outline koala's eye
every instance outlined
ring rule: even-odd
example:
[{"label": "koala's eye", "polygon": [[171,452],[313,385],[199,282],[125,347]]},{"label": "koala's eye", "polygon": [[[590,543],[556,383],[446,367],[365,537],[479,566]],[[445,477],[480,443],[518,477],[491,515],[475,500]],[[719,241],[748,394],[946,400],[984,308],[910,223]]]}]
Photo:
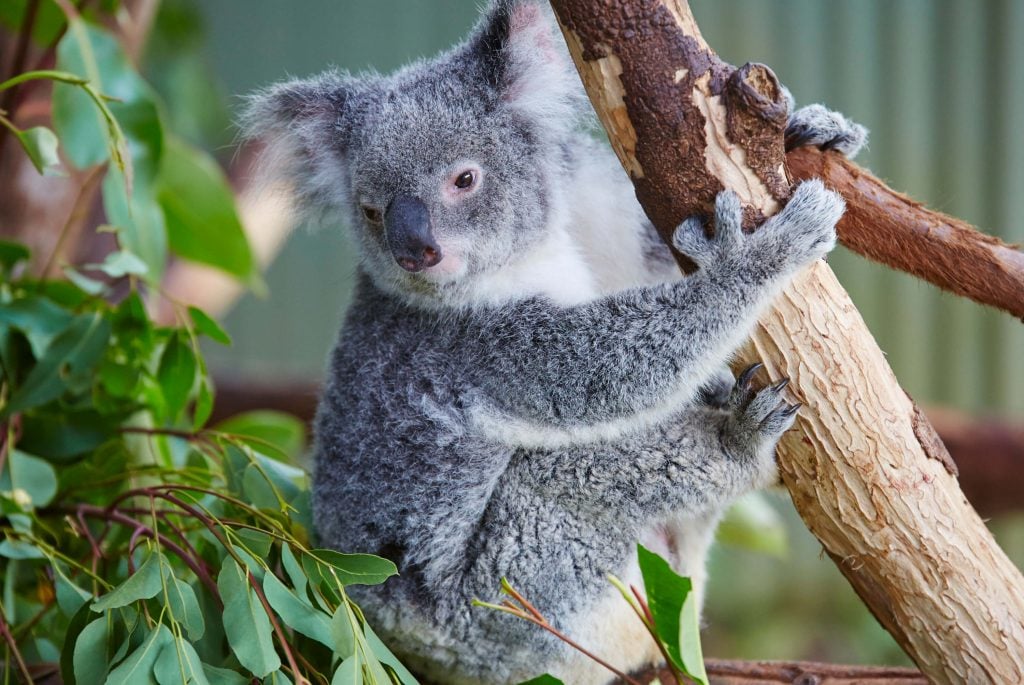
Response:
[{"label": "koala's eye", "polygon": [[472,186],[475,181],[475,175],[473,171],[468,170],[463,172],[455,179],[454,184],[456,188],[463,189],[467,189]]},{"label": "koala's eye", "polygon": [[378,224],[382,223],[382,212],[378,209],[366,205],[362,205],[361,210],[367,221],[374,224]]}]

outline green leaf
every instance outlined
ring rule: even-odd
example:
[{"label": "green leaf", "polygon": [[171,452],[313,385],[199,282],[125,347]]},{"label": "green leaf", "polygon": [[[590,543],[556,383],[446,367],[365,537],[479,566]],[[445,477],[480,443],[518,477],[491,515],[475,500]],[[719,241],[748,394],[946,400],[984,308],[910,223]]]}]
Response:
[{"label": "green leaf", "polygon": [[203,685],[211,685],[207,677],[202,663],[199,656],[193,646],[182,638],[174,638],[172,642],[163,647],[154,665],[153,672],[159,685],[184,685],[188,684]]},{"label": "green leaf", "polygon": [[87,294],[94,296],[100,296],[105,294],[108,289],[107,285],[103,282],[85,275],[73,267],[69,266],[63,266],[62,270],[67,278],[77,287]]},{"label": "green leaf", "polygon": [[43,507],[51,501],[57,490],[57,480],[56,473],[51,465],[43,460],[15,449],[10,452],[8,459],[9,475],[4,473],[4,481],[9,480],[9,488],[4,489],[25,491],[34,507]]},{"label": "green leaf", "polygon": [[256,451],[266,451],[264,443],[273,446],[289,457],[295,458],[301,456],[305,443],[305,424],[295,416],[282,412],[267,410],[255,410],[234,415],[218,424],[215,429],[220,432],[254,439],[249,443]]},{"label": "green leaf", "polygon": [[231,338],[215,320],[200,309],[191,305],[188,309],[190,316],[196,331],[223,345],[231,345]]},{"label": "green leaf", "polygon": [[533,678],[527,681],[523,681],[518,685],[564,685],[561,680],[548,674],[543,674],[543,675]]},{"label": "green leaf", "polygon": [[224,603],[223,624],[230,646],[240,664],[258,677],[263,677],[279,669],[282,663],[275,650],[271,634],[271,625],[268,617],[245,573],[233,559],[227,559],[218,576],[217,583]]},{"label": "green leaf", "polygon": [[210,685],[248,685],[249,679],[234,671],[226,669],[214,667],[204,663],[203,668]]},{"label": "green leaf", "polygon": [[332,641],[331,647],[336,655],[342,658],[347,658],[356,653],[355,647],[356,641],[355,635],[354,618],[346,602],[341,602],[332,615],[330,626]]},{"label": "green leaf", "polygon": [[362,674],[362,666],[358,654],[354,654],[347,658],[339,665],[332,678],[331,685],[362,685],[363,681]]},{"label": "green leaf", "polygon": [[193,425],[193,430],[198,431],[204,427],[212,413],[214,402],[214,398],[209,379],[203,375],[200,380],[198,393],[196,399],[194,410]]},{"label": "green leaf", "polygon": [[106,594],[97,599],[92,605],[93,612],[101,612],[109,609],[126,606],[141,599],[148,599],[157,595],[162,589],[160,566],[161,562],[159,553],[151,552],[140,567],[122,583]]},{"label": "green leaf", "polygon": [[638,544],[638,559],[649,607],[658,636],[675,666],[697,681],[706,685],[707,681],[700,646],[699,624],[697,618],[691,580],[675,573],[664,559]]},{"label": "green leaf", "polygon": [[354,585],[376,585],[382,583],[388,578],[397,574],[397,568],[394,563],[381,557],[367,554],[346,554],[326,549],[313,549],[303,556],[302,563],[310,578],[323,578],[332,585],[335,575],[343,586]]},{"label": "green leaf", "polygon": [[179,415],[184,408],[194,385],[197,368],[196,358],[190,343],[184,333],[176,332],[168,341],[161,357],[157,375],[158,381],[162,389],[169,417],[173,419]]},{"label": "green leaf", "polygon": [[736,501],[728,510],[725,517],[717,530],[717,540],[720,542],[779,557],[787,555],[788,539],[786,527],[778,513],[767,500],[763,493],[753,492]]},{"label": "green leaf", "polygon": [[[53,95],[53,122],[69,160],[78,168],[85,168],[102,162],[109,158],[117,165],[128,164],[126,144],[118,126],[107,119],[107,115],[85,89],[77,85],[55,83]],[[69,26],[57,49],[57,69],[74,74],[89,81],[92,87],[105,95],[131,102],[142,81],[135,72],[116,39],[105,30],[78,19],[69,22]]]},{"label": "green leaf", "polygon": [[88,268],[93,268],[102,272],[113,278],[120,278],[130,274],[131,275],[143,276],[148,272],[148,265],[138,257],[130,252],[122,251],[116,251],[108,254],[102,264],[92,265]]},{"label": "green leaf", "polygon": [[174,638],[169,629],[163,624],[158,624],[154,630],[148,635],[144,642],[111,672],[105,685],[134,685],[155,684],[154,670],[157,660],[164,649],[173,644]]},{"label": "green leaf", "polygon": [[334,648],[334,640],[332,636],[330,616],[314,608],[307,603],[302,601],[272,573],[268,572],[264,575],[263,584],[264,592],[268,602],[284,623],[296,631],[330,648]]},{"label": "green leaf", "polygon": [[168,565],[165,579],[167,587],[166,599],[173,618],[183,626],[190,639],[194,641],[201,639],[205,631],[205,621],[202,613],[193,587],[175,576],[172,569]]},{"label": "green leaf", "polygon": [[75,616],[82,606],[92,598],[92,594],[81,588],[68,578],[60,563],[50,563],[55,577],[56,597],[59,608],[69,618]]},{"label": "green leaf", "polygon": [[73,668],[76,685],[103,685],[107,676],[108,666],[106,657],[108,646],[108,624],[111,617],[103,616],[90,622],[80,633],[74,645],[73,654]]},{"label": "green leaf", "polygon": [[7,415],[44,404],[60,396],[68,386],[78,380],[88,380],[93,368],[104,352],[110,335],[110,323],[99,313],[78,316],[69,327],[56,337],[20,387],[15,390],[4,412]]},{"label": "green leaf", "polygon": [[169,242],[172,250],[181,257],[217,268],[244,280],[253,278],[255,265],[243,228],[237,214],[232,191],[220,168],[204,153],[176,140],[168,140],[160,170],[158,198],[165,215]]},{"label": "green leaf", "polygon": [[306,574],[297,560],[294,555],[289,544],[285,543],[281,545],[281,558],[282,564],[298,595],[305,603],[309,604],[307,593],[307,579]]},{"label": "green leaf", "polygon": [[108,440],[116,436],[121,417],[104,416],[95,411],[73,412],[63,409],[52,414],[32,414],[23,416],[23,436],[19,444],[27,451],[51,461],[64,463],[96,448]]},{"label": "green leaf", "polygon": [[110,222],[116,226],[121,247],[139,257],[147,266],[146,279],[152,283],[159,283],[165,270],[168,251],[166,224],[164,214],[156,199],[155,190],[151,187],[136,187],[130,199],[126,194],[125,181],[122,173],[112,165],[108,170],[102,185],[104,207]]},{"label": "green leaf", "polygon": [[34,356],[40,360],[55,337],[69,326],[74,318],[72,314],[49,299],[41,296],[27,296],[6,304],[0,310],[0,323],[6,323],[23,333],[29,341]]},{"label": "green leaf", "polygon": [[30,252],[28,248],[21,244],[4,240],[0,240],[0,264],[6,271],[10,271],[17,264],[30,258]]},{"label": "green leaf", "polygon": [[19,540],[8,538],[3,541],[0,545],[0,556],[15,560],[26,559],[39,559],[46,557],[35,545],[27,541]]},{"label": "green leaf", "polygon": [[57,171],[61,164],[58,152],[58,140],[55,134],[49,129],[43,126],[38,126],[25,130],[13,130],[15,136],[39,173],[45,175],[60,175]]},{"label": "green leaf", "polygon": [[418,685],[418,682],[411,672],[406,668],[369,626],[368,624],[364,624],[363,629],[366,641],[373,653],[381,663],[385,664],[394,670],[396,674],[404,685]]}]

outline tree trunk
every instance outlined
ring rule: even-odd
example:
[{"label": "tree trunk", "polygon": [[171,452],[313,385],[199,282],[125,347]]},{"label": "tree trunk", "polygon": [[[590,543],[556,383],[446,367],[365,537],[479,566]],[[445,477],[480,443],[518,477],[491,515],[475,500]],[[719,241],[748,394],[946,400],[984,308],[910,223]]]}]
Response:
[{"label": "tree trunk", "polygon": [[[779,448],[780,472],[803,519],[872,611],[932,681],[962,683],[1024,683],[1024,580],[997,545],[958,487],[946,452],[928,421],[899,386],[864,322],[827,265],[820,261],[798,276],[761,320],[741,355],[744,364],[760,359],[774,378],[789,376],[792,398],[805,403],[796,427],[783,438]],[[724,186],[735,190],[744,202],[746,223],[752,225],[776,212],[791,191],[781,140],[787,114],[779,85],[768,68],[752,64],[736,70],[720,61],[705,44],[685,0],[638,0],[608,4],[591,0],[552,0],[567,43],[596,109],[648,215],[665,238],[686,215],[709,214],[714,197]],[[845,198],[852,208],[866,200],[858,195]],[[684,270],[694,266],[680,258]]]}]

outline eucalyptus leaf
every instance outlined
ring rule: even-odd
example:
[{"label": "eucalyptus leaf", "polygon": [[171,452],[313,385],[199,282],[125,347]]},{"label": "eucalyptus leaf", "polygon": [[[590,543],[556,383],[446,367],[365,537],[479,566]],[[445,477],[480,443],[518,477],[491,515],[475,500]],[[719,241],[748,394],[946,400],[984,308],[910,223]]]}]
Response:
[{"label": "eucalyptus leaf", "polygon": [[168,628],[161,623],[147,635],[143,643],[127,656],[110,674],[105,685],[145,685],[157,683],[154,672],[154,668],[161,653],[166,647],[173,645],[174,637]]},{"label": "eucalyptus leaf", "polygon": [[39,173],[46,175],[56,175],[61,163],[58,153],[58,140],[55,134],[49,129],[43,126],[39,126],[28,129],[15,131],[15,136]]},{"label": "eucalyptus leaf", "polygon": [[197,332],[202,334],[219,343],[226,345],[231,345],[231,338],[215,320],[199,308],[191,306],[188,309],[190,317]]},{"label": "eucalyptus leaf", "polygon": [[51,563],[51,568],[53,572],[55,581],[55,591],[58,607],[66,616],[73,617],[86,602],[92,599],[92,594],[75,584],[66,574],[60,563]]},{"label": "eucalyptus leaf", "polygon": [[43,356],[55,337],[69,326],[75,316],[48,298],[36,295],[30,295],[5,304],[0,310],[0,322],[5,323],[22,332],[30,344],[34,356],[39,359]]},{"label": "eucalyptus leaf", "polygon": [[250,680],[235,671],[227,669],[210,666],[209,664],[203,663],[203,669],[210,685],[248,685]]},{"label": "eucalyptus leaf", "polygon": [[112,590],[95,601],[92,605],[93,611],[100,612],[119,607],[123,607],[139,600],[152,598],[158,594],[162,589],[160,566],[161,562],[159,552],[150,552],[144,562],[123,582]]},{"label": "eucalyptus leaf", "polygon": [[389,649],[368,624],[364,624],[363,629],[364,634],[367,644],[380,662],[390,667],[400,679],[403,685],[418,685],[418,681],[413,675]]},{"label": "eucalyptus leaf", "polygon": [[122,251],[116,251],[107,255],[103,263],[91,267],[104,273],[113,278],[119,278],[129,275],[144,276],[148,270],[147,264],[137,256],[130,252]]},{"label": "eucalyptus leaf", "polygon": [[18,263],[29,260],[31,254],[29,249],[22,244],[0,239],[0,264],[5,270],[9,271]]},{"label": "eucalyptus leaf", "polygon": [[116,226],[121,246],[141,259],[146,265],[146,280],[158,284],[165,270],[168,253],[166,222],[163,211],[157,201],[154,187],[136,187],[130,197],[126,193],[124,175],[114,166],[108,169],[102,185],[102,197],[108,220]]},{"label": "eucalyptus leaf", "polygon": [[205,631],[205,620],[200,608],[195,592],[192,586],[175,576],[172,569],[168,566],[166,570],[165,580],[167,588],[166,597],[169,609],[175,620],[183,626],[190,639],[194,641],[201,639]]},{"label": "eucalyptus leaf", "polygon": [[294,630],[330,648],[334,649],[334,640],[331,627],[331,617],[301,600],[272,573],[267,572],[263,580],[263,588],[268,602],[284,623]]},{"label": "eucalyptus leaf", "polygon": [[519,685],[563,685],[563,681],[549,674],[544,674],[526,681],[522,681]]},{"label": "eucalyptus leaf", "polygon": [[178,255],[186,259],[214,267],[243,280],[252,280],[255,275],[255,263],[235,206],[233,193],[223,173],[213,160],[204,153],[180,141],[170,139],[165,149],[159,176],[158,198],[165,215],[170,248]]},{"label": "eucalyptus leaf", "polygon": [[294,458],[300,456],[305,444],[306,425],[295,416],[287,413],[269,410],[256,410],[238,414],[223,421],[216,426],[216,430],[237,436],[255,439],[249,443],[255,450],[259,451],[268,444],[276,448],[285,455]]},{"label": "eucalyptus leaf", "polygon": [[73,654],[73,664],[74,676],[76,685],[104,685],[108,670],[108,663],[106,659],[110,617],[102,616],[92,621],[81,631],[74,645]]},{"label": "eucalyptus leaf", "polygon": [[281,561],[284,568],[295,589],[296,594],[307,604],[311,606],[307,594],[307,587],[308,581],[305,572],[294,555],[289,544],[286,543],[281,545]]},{"label": "eucalyptus leaf", "polygon": [[332,641],[332,648],[335,654],[342,658],[347,658],[356,653],[355,645],[356,645],[355,627],[353,623],[355,619],[346,603],[342,602],[332,614],[330,626]]},{"label": "eucalyptus leaf", "polygon": [[163,647],[155,662],[153,670],[158,685],[211,685],[204,670],[203,665],[195,649],[190,643],[183,639],[175,637],[171,642]]},{"label": "eucalyptus leaf", "polygon": [[43,507],[51,501],[57,490],[57,478],[56,473],[51,465],[43,460],[14,448],[8,456],[8,467],[11,490],[19,490],[27,494],[34,507]]},{"label": "eucalyptus leaf", "polygon": [[162,390],[167,409],[168,416],[172,419],[178,416],[184,408],[194,385],[197,368],[196,359],[192,348],[186,336],[177,332],[169,339],[161,357],[157,375],[158,381]]},{"label": "eucalyptus leaf", "polygon": [[664,559],[638,544],[638,561],[644,584],[648,604],[656,631],[674,665],[696,681],[706,685],[707,680],[700,648],[699,626],[692,608],[684,617],[684,605],[691,597],[692,581],[675,573]]},{"label": "eucalyptus leaf", "polygon": [[308,552],[303,556],[302,563],[310,578],[322,578],[329,583],[333,583],[335,576],[343,586],[352,585],[376,585],[397,574],[397,568],[393,562],[378,556],[366,554],[346,554],[326,549],[315,549]]},{"label": "eucalyptus leaf", "polygon": [[110,334],[110,324],[100,313],[80,315],[52,341],[45,354],[32,369],[22,385],[15,389],[3,414],[7,415],[41,405],[59,397],[74,380],[87,378],[105,350]]},{"label": "eucalyptus leaf", "polygon": [[363,681],[362,672],[362,665],[358,654],[354,654],[347,658],[339,665],[332,678],[331,685],[362,685]]},{"label": "eucalyptus leaf", "polygon": [[241,665],[258,677],[264,677],[280,668],[281,662],[275,650],[271,633],[271,624],[262,604],[250,584],[245,571],[232,559],[227,559],[218,576],[217,582],[224,605],[223,616],[223,626],[232,650]]}]

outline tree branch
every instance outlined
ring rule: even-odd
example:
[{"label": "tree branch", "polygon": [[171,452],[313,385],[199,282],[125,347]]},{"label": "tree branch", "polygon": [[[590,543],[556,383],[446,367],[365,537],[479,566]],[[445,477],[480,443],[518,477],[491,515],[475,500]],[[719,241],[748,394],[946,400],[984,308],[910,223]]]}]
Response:
[{"label": "tree branch", "polygon": [[[760,359],[772,377],[789,376],[792,398],[805,403],[795,430],[785,435],[778,448],[780,472],[801,517],[879,621],[932,680],[939,682],[1024,682],[1024,579],[998,546],[960,490],[945,450],[928,421],[903,391],[854,306],[827,265],[820,261],[797,276],[756,326],[749,344],[737,355],[744,366]],[[746,206],[745,220],[752,225],[775,213],[790,193],[783,143],[786,109],[780,86],[768,67],[752,64],[736,70],[721,61],[703,40],[685,0],[637,0],[609,3],[592,0],[551,0],[571,53],[594,105],[649,217],[665,238],[686,215],[709,214],[715,195],[725,186],[736,191]],[[859,196],[846,198],[852,207],[864,201]]]},{"label": "tree branch", "polygon": [[[712,685],[927,685],[928,681],[919,671],[910,668],[836,665],[813,662],[752,661],[707,659],[705,665]],[[662,683],[669,682],[670,672],[664,668],[650,668],[632,676],[646,685],[659,678]]]},{"label": "tree branch", "polygon": [[839,155],[823,153],[812,148],[800,148],[787,154],[787,165],[797,180],[819,177],[848,200],[848,209],[837,228],[840,241],[848,248],[870,259],[917,276],[941,288],[983,304],[998,308],[1024,320],[1024,253],[994,237],[979,232],[966,222],[932,210],[887,186],[874,175]]}]

